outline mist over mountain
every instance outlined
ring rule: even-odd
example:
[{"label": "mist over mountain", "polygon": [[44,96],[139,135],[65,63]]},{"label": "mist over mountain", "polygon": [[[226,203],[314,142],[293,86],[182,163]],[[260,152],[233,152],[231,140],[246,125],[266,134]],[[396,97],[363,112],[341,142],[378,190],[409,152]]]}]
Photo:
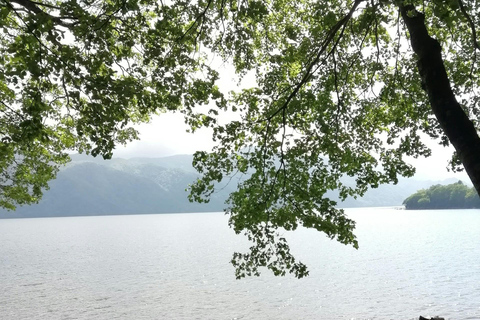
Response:
[{"label": "mist over mountain", "polygon": [[234,188],[227,186],[224,190],[214,194],[210,202],[206,204],[190,203],[187,198],[188,194],[185,190],[187,186],[196,180],[198,175],[191,166],[192,156],[176,156],[152,159],[114,159],[106,161],[100,158],[95,158],[82,155],[71,155],[72,161],[66,166],[60,170],[56,179],[50,182],[50,189],[44,192],[43,198],[36,204],[18,207],[15,212],[4,210],[0,210],[0,218],[19,217],[43,217],[66,216],[140,214],[191,212],[222,211],[225,206],[224,202],[228,195]]},{"label": "mist over mountain", "polygon": [[[16,211],[0,210],[0,218],[72,216],[139,214],[194,212],[223,211],[226,207],[225,201],[230,193],[236,189],[238,180],[233,179],[230,183],[222,182],[208,204],[190,203],[187,198],[188,194],[185,189],[199,177],[192,167],[192,155],[181,155],[159,158],[142,158],[105,160],[82,155],[71,155],[72,161],[59,172],[57,179],[50,182],[50,189],[45,192],[43,197],[38,204],[27,206],[18,207]],[[443,184],[456,182],[456,178],[442,181],[423,181],[412,179],[401,179],[397,185],[383,185],[376,189],[369,190],[364,197],[357,199],[347,199],[344,203],[339,203],[339,207],[360,207],[393,206],[401,205],[404,199],[417,190],[439,183]],[[335,198],[334,193],[330,193],[331,198]],[[344,183],[353,183],[353,179]]]}]

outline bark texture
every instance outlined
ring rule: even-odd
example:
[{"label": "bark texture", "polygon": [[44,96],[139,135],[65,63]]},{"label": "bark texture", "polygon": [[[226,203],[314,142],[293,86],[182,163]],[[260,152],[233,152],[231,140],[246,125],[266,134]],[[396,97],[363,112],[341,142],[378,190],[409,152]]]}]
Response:
[{"label": "bark texture", "polygon": [[410,39],[412,47],[418,58],[418,68],[424,88],[427,93],[431,107],[440,125],[448,138],[456,150],[459,157],[477,192],[480,196],[480,140],[473,122],[469,119],[456,99],[451,87],[441,54],[441,47],[438,41],[430,36],[424,22],[424,15],[416,10],[412,5],[406,6],[399,6],[401,12],[402,18],[405,23],[410,34]]}]

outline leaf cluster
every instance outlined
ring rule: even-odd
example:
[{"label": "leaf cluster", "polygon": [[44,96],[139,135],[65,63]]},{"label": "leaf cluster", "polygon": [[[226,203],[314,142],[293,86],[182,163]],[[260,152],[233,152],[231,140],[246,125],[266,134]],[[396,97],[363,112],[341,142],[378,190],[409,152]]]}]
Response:
[{"label": "leaf cluster", "polygon": [[189,30],[198,14],[199,6],[184,1],[168,5],[154,1],[55,1],[5,0],[0,3],[0,147],[0,170],[3,174],[0,184],[2,205],[13,209],[16,204],[35,202],[50,179],[54,178],[59,165],[65,163],[69,149],[110,158],[116,144],[123,144],[138,137],[137,132],[130,126],[134,123],[148,121],[151,115],[170,110],[187,110],[222,96],[213,84],[219,75],[205,63],[204,54],[198,53],[198,38]]}]

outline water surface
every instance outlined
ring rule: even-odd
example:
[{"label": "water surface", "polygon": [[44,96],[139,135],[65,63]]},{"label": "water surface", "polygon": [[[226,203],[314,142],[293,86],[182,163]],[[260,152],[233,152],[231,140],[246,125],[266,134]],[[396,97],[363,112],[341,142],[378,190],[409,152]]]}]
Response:
[{"label": "water surface", "polygon": [[429,316],[440,315],[450,319],[480,319],[480,210],[406,211],[387,208],[347,209],[348,214],[357,221],[357,234],[360,244],[359,250],[339,244],[316,232],[301,230],[286,234],[297,257],[309,266],[310,276],[300,281],[289,276],[276,278],[265,271],[260,278],[235,280],[233,268],[229,263],[233,251],[244,250],[249,245],[243,237],[235,235],[227,226],[227,218],[222,213],[22,219],[0,220],[0,319],[305,319],[418,319],[419,315]]}]

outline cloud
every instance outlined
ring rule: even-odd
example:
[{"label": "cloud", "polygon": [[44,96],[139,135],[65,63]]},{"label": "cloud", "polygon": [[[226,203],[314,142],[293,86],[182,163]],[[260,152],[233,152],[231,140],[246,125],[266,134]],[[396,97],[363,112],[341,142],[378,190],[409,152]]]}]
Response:
[{"label": "cloud", "polygon": [[140,140],[131,142],[125,146],[118,146],[114,152],[114,157],[121,158],[148,157],[162,157],[177,154],[192,154],[196,151],[202,150],[209,151],[213,147],[213,143],[210,130],[204,129],[199,130],[193,134],[186,132],[187,127],[184,122],[183,115],[170,113],[166,113],[154,117],[150,123],[142,124],[134,127],[140,132]]}]

